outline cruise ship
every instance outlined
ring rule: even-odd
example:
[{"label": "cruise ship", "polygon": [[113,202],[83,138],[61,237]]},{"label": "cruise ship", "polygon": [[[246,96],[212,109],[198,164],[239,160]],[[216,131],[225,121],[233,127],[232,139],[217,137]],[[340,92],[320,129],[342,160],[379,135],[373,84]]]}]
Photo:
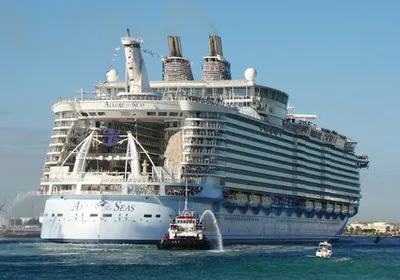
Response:
[{"label": "cruise ship", "polygon": [[[209,54],[205,56],[201,80],[194,80],[190,60],[184,57],[179,36],[168,36],[169,55],[161,55],[142,48],[142,39],[131,37],[128,29],[127,35],[121,39],[125,56],[124,79],[120,79],[117,70],[110,68],[104,80],[98,83],[93,92],[80,91],[76,97],[57,101],[52,106],[55,118],[39,191],[47,199],[41,218],[41,239],[57,242],[135,243],[144,244],[157,243],[166,232],[172,219],[177,215],[184,200],[185,184],[188,189],[188,200],[193,210],[200,214],[207,210],[214,212],[224,244],[293,241],[317,241],[337,239],[341,234],[349,218],[357,214],[360,201],[360,170],[369,166],[368,156],[355,154],[356,142],[334,130],[315,125],[315,115],[298,115],[288,110],[288,94],[278,89],[257,84],[257,71],[252,67],[244,71],[244,79],[232,79],[229,62],[224,58],[221,37],[214,35],[208,37]],[[144,61],[147,52],[162,61],[162,81],[149,81]],[[118,57],[119,47],[113,57]]]}]

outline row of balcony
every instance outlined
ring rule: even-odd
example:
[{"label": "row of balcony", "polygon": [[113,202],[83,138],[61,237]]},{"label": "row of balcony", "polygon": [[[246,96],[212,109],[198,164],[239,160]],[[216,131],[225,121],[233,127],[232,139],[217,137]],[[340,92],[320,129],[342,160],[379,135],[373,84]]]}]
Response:
[{"label": "row of balcony", "polygon": [[222,136],[222,132],[216,131],[197,130],[196,130],[191,129],[193,130],[185,130],[184,136],[208,136],[215,137]]}]

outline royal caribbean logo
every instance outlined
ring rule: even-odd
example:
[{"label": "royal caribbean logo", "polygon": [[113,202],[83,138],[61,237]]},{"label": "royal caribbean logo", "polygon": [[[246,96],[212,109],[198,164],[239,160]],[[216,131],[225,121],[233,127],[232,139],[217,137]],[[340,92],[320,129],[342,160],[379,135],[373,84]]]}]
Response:
[{"label": "royal caribbean logo", "polygon": [[103,144],[107,147],[113,147],[117,145],[118,143],[118,139],[120,135],[120,130],[115,130],[111,128],[109,129],[105,129],[102,131],[102,135],[108,140],[103,142]]}]

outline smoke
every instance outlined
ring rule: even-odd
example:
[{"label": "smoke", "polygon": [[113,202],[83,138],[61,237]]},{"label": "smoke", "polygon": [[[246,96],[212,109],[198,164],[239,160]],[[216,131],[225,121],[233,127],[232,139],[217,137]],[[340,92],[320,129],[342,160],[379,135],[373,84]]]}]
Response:
[{"label": "smoke", "polygon": [[201,7],[184,3],[169,3],[167,2],[165,7],[167,16],[167,24],[171,26],[175,34],[177,27],[188,27],[192,28],[193,24],[197,22],[207,27],[209,33],[215,35],[219,35],[216,26],[214,22],[207,14],[205,9]]}]

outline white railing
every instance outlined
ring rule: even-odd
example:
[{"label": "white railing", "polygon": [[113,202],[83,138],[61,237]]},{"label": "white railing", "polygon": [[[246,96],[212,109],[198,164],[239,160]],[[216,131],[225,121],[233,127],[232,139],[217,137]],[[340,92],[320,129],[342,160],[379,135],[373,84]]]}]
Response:
[{"label": "white railing", "polygon": [[[42,178],[41,181],[43,183],[58,183],[63,182],[68,183],[72,182],[77,183],[81,182],[82,183],[86,183],[97,182],[101,184],[114,183],[134,184],[143,183],[156,183],[156,184],[160,183],[160,180],[152,177],[134,178],[136,179],[127,178],[129,179],[123,178],[114,178],[116,179],[108,178],[102,178],[102,176],[85,178],[86,177],[74,177],[64,176],[66,177],[48,178]],[[164,183],[185,183],[185,179],[177,178],[163,178],[162,181]],[[190,183],[201,183],[193,178],[189,178],[188,181]],[[91,173],[92,176],[95,173]],[[200,178],[196,178],[200,180]]]}]

